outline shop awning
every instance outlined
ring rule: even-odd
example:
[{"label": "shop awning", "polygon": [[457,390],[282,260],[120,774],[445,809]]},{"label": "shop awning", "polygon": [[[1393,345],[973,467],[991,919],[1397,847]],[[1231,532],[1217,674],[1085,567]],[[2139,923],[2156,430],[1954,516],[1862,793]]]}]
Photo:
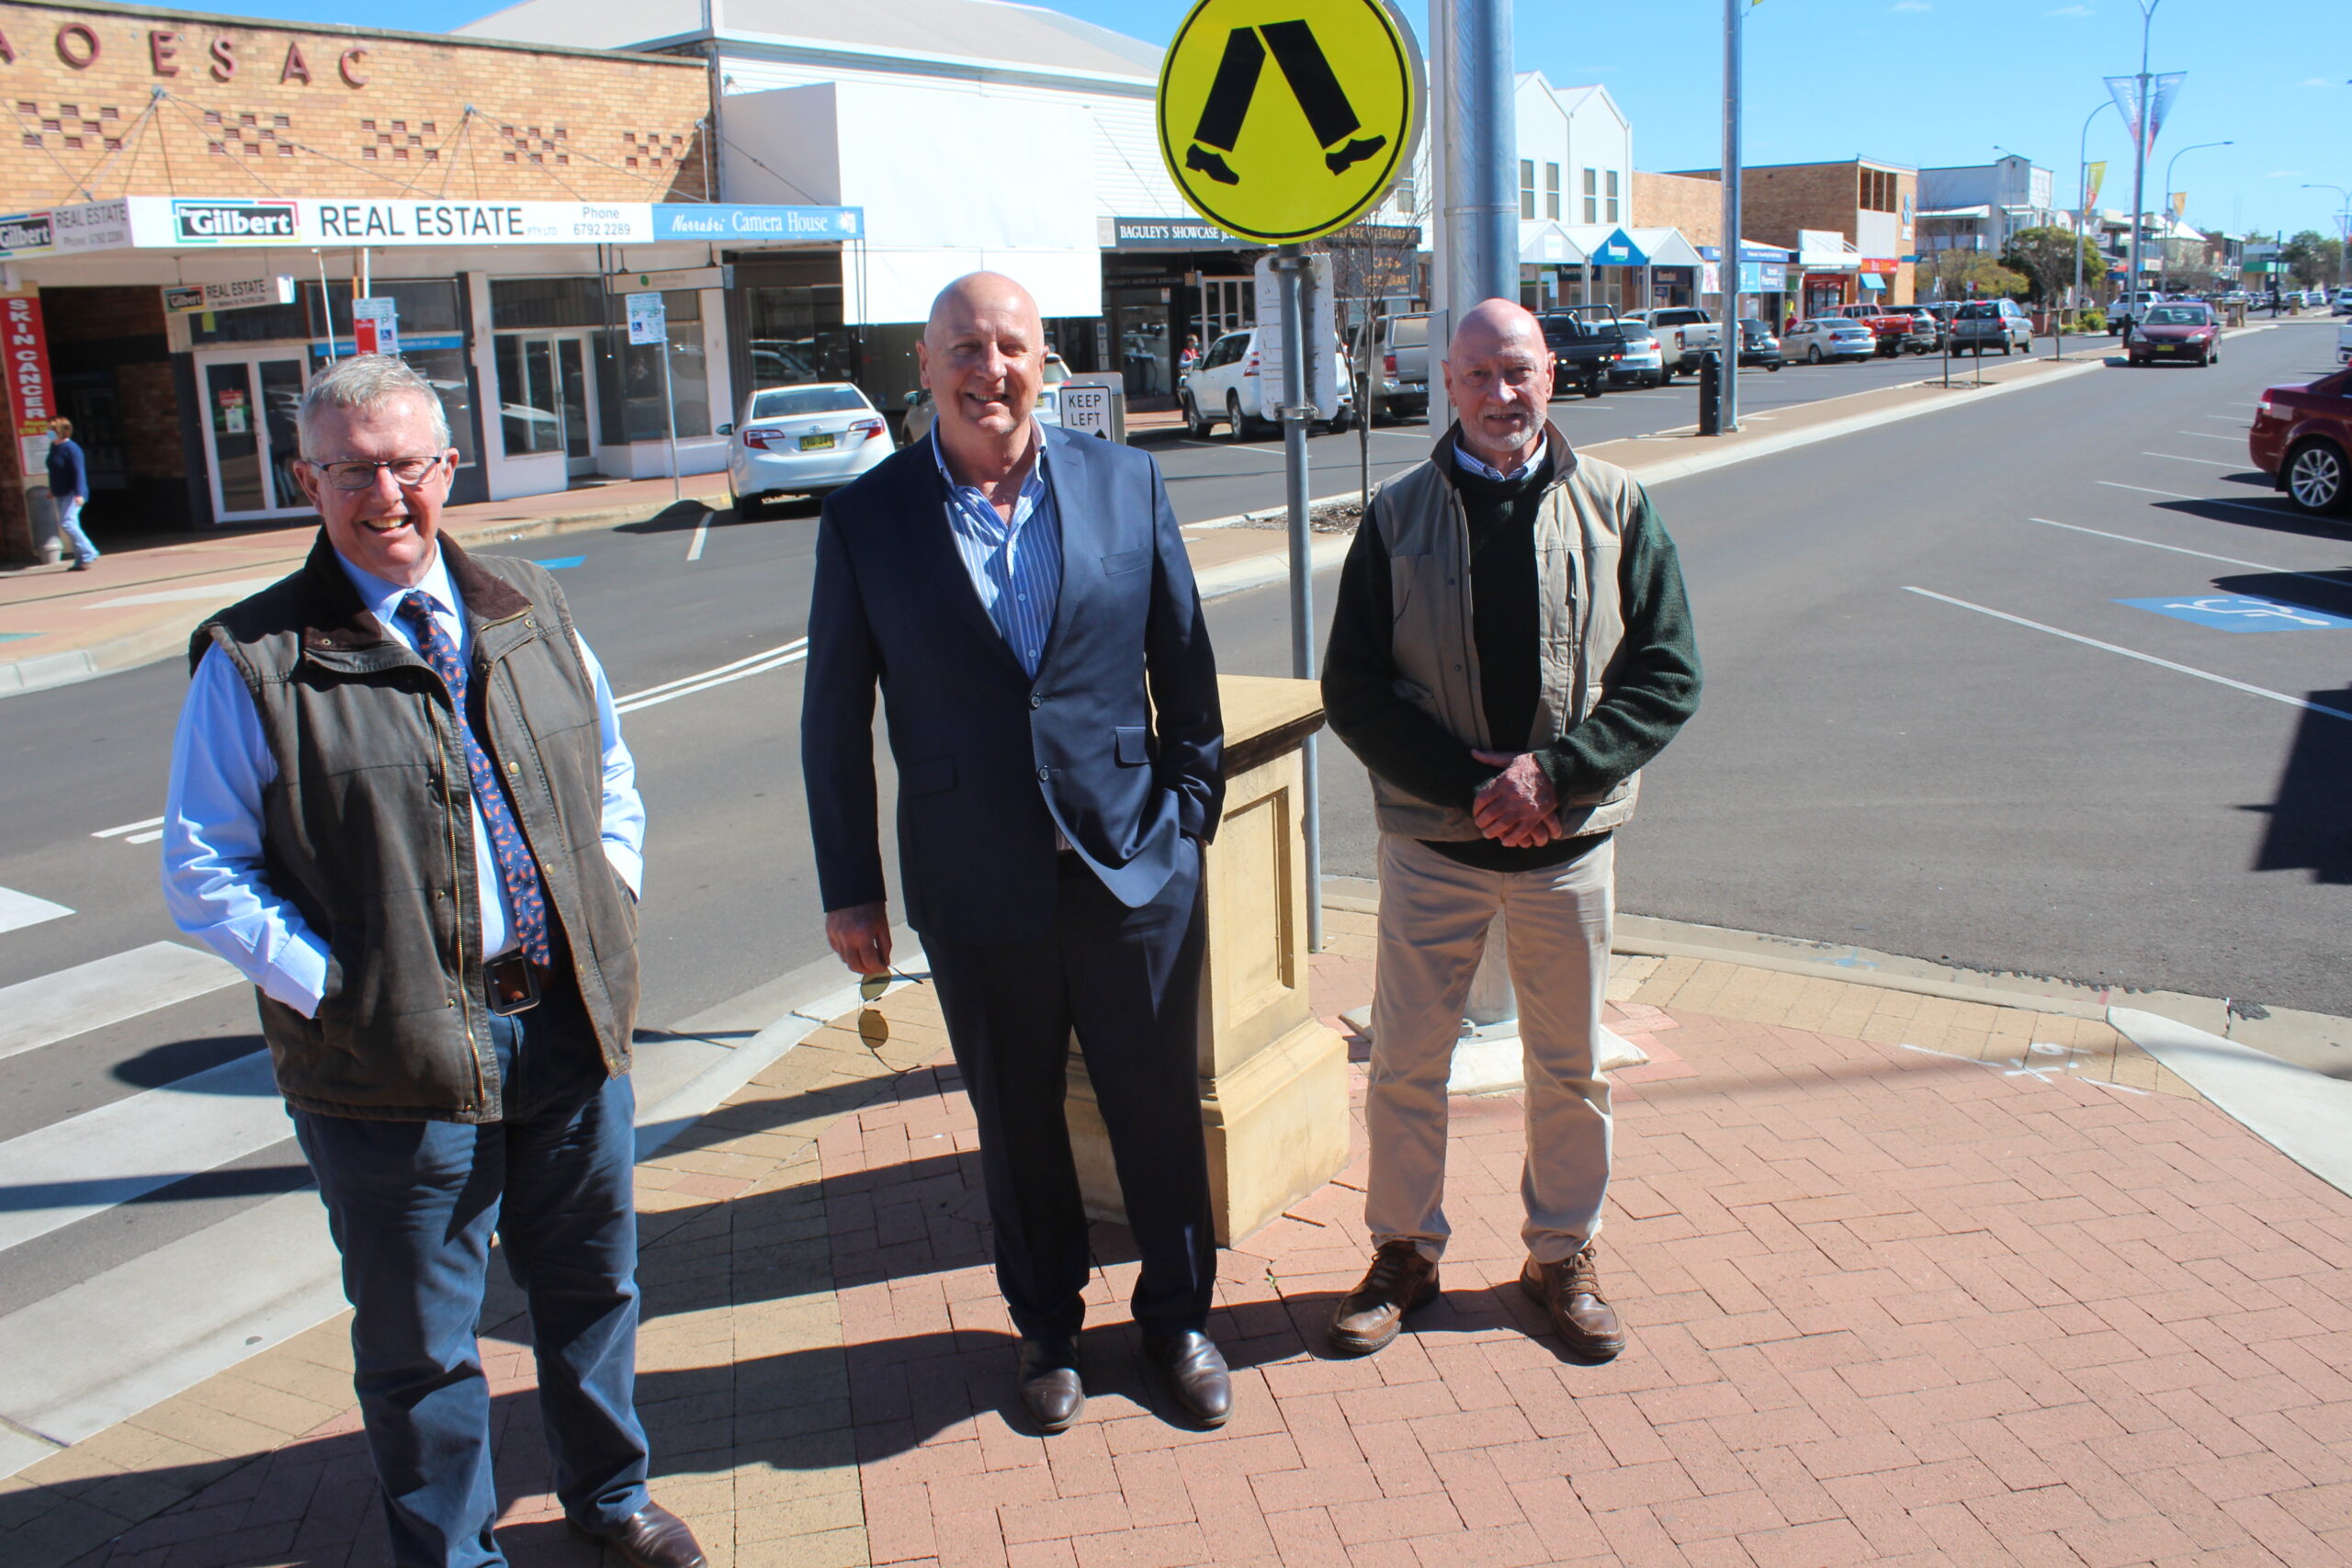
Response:
[{"label": "shop awning", "polygon": [[1651,260],[1647,254],[1623,228],[1606,225],[1569,225],[1563,231],[1569,242],[1584,252],[1591,265],[1617,267],[1647,265]]},{"label": "shop awning", "polygon": [[1587,254],[1558,223],[1547,220],[1520,221],[1520,260],[1522,265],[1583,265],[1588,259]]},{"label": "shop awning", "polygon": [[1867,292],[1875,292],[1883,291],[1886,287],[1885,279],[1881,274],[1862,273],[1858,275],[1860,288]]}]

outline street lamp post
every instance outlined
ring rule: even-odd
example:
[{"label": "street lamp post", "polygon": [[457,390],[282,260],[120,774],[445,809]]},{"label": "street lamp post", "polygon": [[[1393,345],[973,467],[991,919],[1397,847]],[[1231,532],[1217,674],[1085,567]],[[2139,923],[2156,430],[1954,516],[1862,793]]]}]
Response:
[{"label": "street lamp post", "polygon": [[2078,184],[2079,208],[2075,260],[2075,274],[2072,303],[2076,310],[2081,309],[2084,285],[2082,245],[2085,231],[2090,223],[2089,195],[2087,182],[2087,130],[2098,114],[2116,106],[2111,96],[2102,102],[2086,118],[2078,141]]},{"label": "street lamp post", "polygon": [[2188,152],[2203,149],[2233,145],[2233,141],[2222,141],[2211,143],[2196,144],[2177,150],[2168,161],[2164,187],[2166,243],[2159,251],[2160,276],[2168,281],[2169,236],[2172,220],[2170,206],[2173,171],[2179,158]]},{"label": "street lamp post", "polygon": [[2134,143],[2133,207],[2126,296],[2140,290],[2144,208],[2144,164],[2152,138],[2147,134],[2151,119],[2149,51],[2153,16],[2161,0],[2137,0],[2143,14],[2142,59],[2136,80],[2137,125],[2131,128]]},{"label": "street lamp post", "polygon": [[2334,191],[2344,198],[2344,209],[2339,214],[2338,290],[2346,288],[2347,277],[2347,252],[2352,252],[2352,190],[2335,185],[2306,183],[2301,188],[2317,188]]}]

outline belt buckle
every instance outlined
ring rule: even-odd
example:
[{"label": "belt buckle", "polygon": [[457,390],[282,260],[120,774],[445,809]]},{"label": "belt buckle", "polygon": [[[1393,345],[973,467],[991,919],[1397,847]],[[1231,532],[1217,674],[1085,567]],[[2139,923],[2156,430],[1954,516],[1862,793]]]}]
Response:
[{"label": "belt buckle", "polygon": [[483,972],[487,1004],[493,1016],[512,1016],[534,1009],[541,999],[537,976],[527,958],[518,953],[485,965]]}]

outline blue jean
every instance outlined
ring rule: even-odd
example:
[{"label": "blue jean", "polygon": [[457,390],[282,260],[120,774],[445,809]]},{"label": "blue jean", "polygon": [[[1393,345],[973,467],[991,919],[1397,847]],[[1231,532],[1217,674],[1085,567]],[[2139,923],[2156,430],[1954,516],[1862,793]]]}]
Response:
[{"label": "blue jean", "polygon": [[100,554],[81,526],[79,518],[87,497],[77,495],[61,500],[58,503],[58,521],[61,539],[74,550],[76,560],[85,564],[99,558]]},{"label": "blue jean", "polygon": [[490,1568],[505,1561],[492,1535],[498,1510],[491,1443],[491,1400],[476,1339],[493,1231],[529,1306],[536,1344],[539,1403],[559,1496],[569,1517],[594,1529],[616,1525],[647,1505],[648,1443],[633,1404],[639,1302],[635,1266],[633,1090],[627,1077],[608,1079],[576,992],[561,984],[537,1010],[490,1021],[508,1119],[493,1124],[371,1121],[293,1111],[298,1137],[319,1181],[352,1305],[356,1391],[399,1568]]}]

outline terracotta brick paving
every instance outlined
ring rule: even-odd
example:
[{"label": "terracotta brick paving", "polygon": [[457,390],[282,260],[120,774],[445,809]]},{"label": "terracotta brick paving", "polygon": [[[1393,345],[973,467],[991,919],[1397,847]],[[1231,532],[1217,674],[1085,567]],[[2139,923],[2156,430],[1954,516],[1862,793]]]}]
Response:
[{"label": "terracotta brick paving", "polygon": [[[1603,1264],[1633,1346],[1607,1367],[1564,1361],[1516,1287],[1520,1106],[1513,1097],[1455,1100],[1446,1296],[1377,1358],[1332,1359],[1320,1348],[1330,1303],[1363,1268],[1361,1124],[1356,1165],[1223,1259],[1215,1331],[1238,1372],[1238,1415],[1215,1434],[1165,1417],[1122,1306],[1136,1269],[1123,1231],[1099,1226],[1083,1423],[1051,1441],[1024,1435],[1010,1384],[1011,1333],[987,1267],[971,1120],[921,987],[797,1049],[640,1176],[649,1311],[639,1400],[656,1437],[659,1495],[695,1519],[716,1564],[1062,1564],[1633,1565],[2346,1564],[2352,1551],[2352,1204],[2082,1021],[1814,994],[1811,980],[1628,964],[1611,1021],[1654,1060],[1617,1077],[1618,1166]],[[159,1568],[379,1564],[387,1549],[349,1409],[187,1482],[184,1501],[135,1513],[125,1489],[164,1482],[95,1440],[0,1489],[0,1517],[37,1497],[146,1518],[81,1562]],[[489,1315],[507,1551],[517,1565],[590,1565],[553,1513],[521,1324],[508,1297]],[[344,1327],[335,1323],[194,1392],[228,1417],[246,1387],[316,1388]],[[1317,960],[1318,1010],[1335,1014],[1368,996],[1365,919],[1335,915],[1332,953]],[[1795,1008],[1879,1035],[1911,1015],[1918,1037],[1874,1042],[1745,1016]],[[1699,991],[1723,1011],[1643,999]]]}]

